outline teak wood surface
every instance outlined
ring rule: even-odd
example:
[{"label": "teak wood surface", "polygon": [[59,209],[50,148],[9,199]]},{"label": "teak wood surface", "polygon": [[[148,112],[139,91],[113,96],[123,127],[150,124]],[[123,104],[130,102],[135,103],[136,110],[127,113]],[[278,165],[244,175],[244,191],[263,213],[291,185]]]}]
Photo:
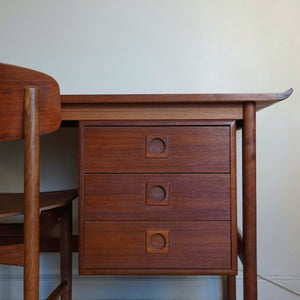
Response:
[{"label": "teak wood surface", "polygon": [[[229,141],[229,130],[228,126],[219,127],[215,126],[186,126],[136,127],[124,127],[85,127],[84,138],[84,173],[91,173],[177,173],[195,173],[199,172],[210,173],[223,173],[230,172]],[[168,141],[166,145],[169,154],[164,156],[148,155],[147,147],[149,143],[149,136],[154,138],[161,139],[161,136],[168,136]]]},{"label": "teak wood surface", "polygon": [[[224,268],[224,274],[231,269],[231,251],[230,222],[226,221],[128,221],[103,221],[99,222],[93,221],[86,221],[85,226],[85,268],[94,270],[98,268],[100,274],[110,273],[121,274],[126,274],[128,269],[129,273],[134,271],[137,274],[161,274],[165,273],[169,274],[175,273],[184,274],[186,270],[190,272],[206,274],[205,269],[208,269],[208,273],[213,273],[214,269],[220,270]],[[147,230],[158,231],[170,231],[169,241],[170,251],[166,253],[162,253],[156,250],[152,253],[146,252],[145,233]]]},{"label": "teak wood surface", "polygon": [[[236,274],[237,247],[235,233],[236,229],[235,156],[235,136],[235,121],[87,121],[80,123],[80,274]],[[168,232],[168,249],[151,250],[145,233],[154,230]],[[164,190],[165,195],[161,198],[168,197],[166,205],[155,205],[156,198],[149,206],[149,185]],[[214,229],[209,233],[201,230],[202,226],[209,226]],[[218,245],[220,229],[225,240]],[[102,260],[108,261],[111,256],[111,263],[107,265]],[[155,147],[150,146],[154,140]]]},{"label": "teak wood surface", "polygon": [[[22,68],[0,64],[0,140],[23,138],[23,125],[25,129],[25,149],[30,149],[25,156],[25,198],[34,199],[32,209],[25,209],[25,222],[30,228],[25,235],[29,236],[24,248],[18,246],[5,248],[12,254],[5,257],[9,260],[23,250],[28,258],[37,253],[39,246],[36,237],[40,231],[42,235],[56,214],[41,213],[42,226],[29,221],[37,217],[38,205],[38,170],[35,165],[39,158],[37,146],[40,134],[47,134],[57,129],[61,121],[79,121],[80,146],[80,195],[79,210],[80,274],[214,274],[227,275],[228,299],[235,300],[235,275],[237,271],[237,255],[238,251],[244,266],[244,300],[257,300],[256,212],[256,111],[285,99],[291,95],[292,89],[282,93],[224,94],[96,95],[59,95],[58,83],[47,75]],[[243,129],[243,236],[237,234],[236,199],[236,122]],[[37,261],[34,257],[25,268],[26,285],[25,291],[27,299],[35,299],[37,295]],[[67,262],[62,268],[62,282],[48,299],[56,299],[63,289],[69,289],[71,263],[68,257]],[[68,245],[65,256],[70,250],[70,213],[63,221],[69,224],[63,227],[61,234]],[[16,121],[16,117],[24,112],[29,122],[23,124],[21,119]],[[29,107],[20,102],[20,98],[29,100]],[[61,213],[61,207],[51,204],[55,211]],[[35,183],[26,187],[26,180]],[[8,125],[8,132],[2,129]],[[17,214],[24,210],[18,209]]]},{"label": "teak wood surface", "polygon": [[253,300],[257,299],[257,282],[256,278],[257,274],[257,263],[256,230],[256,122],[255,103],[246,103],[244,106],[244,124],[242,141],[243,145],[243,218],[244,266],[243,272],[244,276],[244,300]]},{"label": "teak wood surface", "polygon": [[49,134],[59,128],[61,121],[61,108],[59,87],[56,81],[48,75],[28,69],[0,63],[0,137],[0,141],[5,140],[21,139],[24,135],[23,126],[23,119],[18,116],[23,116],[24,108],[23,101],[19,100],[30,95],[25,95],[26,88],[31,89],[32,93],[38,93],[37,97],[39,97],[39,109],[40,119],[39,130],[40,134]]},{"label": "teak wood surface", "polygon": [[132,120],[136,119],[145,120],[170,120],[211,119],[230,119],[239,120],[243,119],[243,104],[249,102],[255,102],[257,110],[273,104],[289,97],[294,90],[290,89],[282,93],[255,93],[243,94],[239,93],[233,94],[140,94],[108,95],[61,95],[62,115],[62,120],[107,120],[111,119],[116,120]]},{"label": "teak wood surface", "polygon": [[[256,213],[255,116],[256,111],[285,99],[291,95],[292,89],[282,93],[238,94],[182,94],[142,95],[62,95],[62,121],[79,121],[80,149],[80,200],[79,204],[80,242],[80,273],[88,274],[227,274],[227,293],[229,300],[236,300],[235,275],[237,271],[236,176],[236,121],[243,130],[243,237],[239,236],[239,253],[244,263],[244,300],[257,300],[256,255]],[[200,233],[211,247],[210,254],[202,256],[193,257],[193,251],[202,247],[197,233],[193,233],[191,249],[183,241],[188,238],[192,229],[210,225],[212,229],[222,223],[222,231],[230,224],[230,229],[222,233],[224,239],[219,246],[213,238],[219,232],[216,227],[210,238],[209,233]],[[171,235],[173,228],[184,228],[185,235],[179,237],[180,246],[185,247],[182,253],[187,257],[191,256],[193,264],[189,265],[183,257],[180,261],[172,260],[173,239],[176,234]],[[152,156],[147,149],[148,142],[155,138],[160,140],[152,151],[160,154],[153,163],[149,164],[146,159]],[[212,131],[226,125],[226,120],[230,122],[229,134],[222,133],[219,139]],[[192,136],[203,138],[208,147],[197,154],[197,141]],[[196,126],[210,127],[211,131],[207,134],[192,130]],[[145,134],[145,127],[152,128],[142,142],[137,142],[139,133]],[[129,259],[124,262],[121,257],[121,253],[127,253]],[[180,131],[183,124],[192,131]],[[209,138],[216,142],[209,149]],[[173,144],[173,135],[178,138],[178,143]],[[176,159],[172,160],[172,155],[178,150]],[[177,128],[169,137],[172,126]],[[156,193],[151,193],[151,187],[156,187]],[[199,184],[198,190],[194,188],[196,180]],[[163,252],[155,254],[155,248]],[[167,144],[167,149],[158,144]],[[187,142],[187,147],[180,148]],[[205,184],[206,190],[200,189]],[[183,155],[182,162],[178,159]]]},{"label": "teak wood surface", "polygon": [[92,95],[62,95],[62,104],[75,104],[105,103],[148,103],[152,104],[157,103],[197,103],[204,102],[218,103],[223,102],[227,103],[234,102],[256,102],[261,104],[258,106],[266,106],[285,99],[290,96],[293,91],[294,90],[290,89],[281,93],[238,93],[216,94],[138,94]]},{"label": "teak wood surface", "polygon": [[24,189],[24,260],[24,299],[38,299],[39,297],[39,272],[37,271],[39,268],[39,143],[40,137],[39,130],[40,126],[39,117],[39,112],[40,108],[39,101],[40,97],[39,90],[30,88],[25,90],[24,105]]},{"label": "teak wood surface", "polygon": [[[86,220],[191,220],[231,220],[230,205],[230,174],[86,174],[84,177],[84,189],[85,193],[84,208]],[[165,193],[164,205],[160,205],[160,201],[155,200],[151,202],[151,189],[147,188],[150,183],[152,187],[160,187],[164,185],[168,192]]]}]

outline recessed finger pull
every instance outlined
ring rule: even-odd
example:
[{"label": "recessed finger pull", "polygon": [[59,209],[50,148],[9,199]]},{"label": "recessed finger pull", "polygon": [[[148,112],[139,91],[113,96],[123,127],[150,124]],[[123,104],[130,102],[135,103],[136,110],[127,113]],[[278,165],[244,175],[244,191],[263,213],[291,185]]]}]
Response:
[{"label": "recessed finger pull", "polygon": [[169,231],[167,230],[147,230],[146,233],[146,253],[150,253],[161,254],[159,253],[165,254],[169,253]]},{"label": "recessed finger pull", "polygon": [[167,158],[168,156],[168,136],[159,136],[147,135],[146,138],[146,145],[145,150],[146,148],[146,152],[145,154],[147,158]]},{"label": "recessed finger pull", "polygon": [[147,183],[146,186],[146,203],[147,205],[160,206],[165,206],[169,205],[169,183],[165,182],[162,182],[158,183]]}]

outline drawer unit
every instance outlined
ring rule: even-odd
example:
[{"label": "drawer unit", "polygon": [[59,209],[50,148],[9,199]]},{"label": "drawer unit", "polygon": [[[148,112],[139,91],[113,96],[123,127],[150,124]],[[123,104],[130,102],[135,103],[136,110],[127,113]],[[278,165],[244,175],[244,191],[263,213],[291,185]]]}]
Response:
[{"label": "drawer unit", "polygon": [[188,122],[180,121],[172,122],[164,121],[138,122],[122,121],[116,122],[110,121],[90,122],[86,121],[80,123],[80,231],[80,274],[235,274],[237,270],[236,253],[236,208],[235,199],[236,195],[235,164],[235,122],[227,121]]}]

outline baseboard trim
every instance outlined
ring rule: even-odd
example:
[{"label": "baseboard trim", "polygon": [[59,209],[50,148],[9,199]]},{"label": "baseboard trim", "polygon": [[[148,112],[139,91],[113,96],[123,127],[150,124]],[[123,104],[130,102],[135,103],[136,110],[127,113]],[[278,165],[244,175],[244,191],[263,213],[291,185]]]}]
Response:
[{"label": "baseboard trim", "polygon": [[[80,276],[74,273],[73,278],[73,300],[105,300],[109,299],[120,300],[174,300],[182,299],[199,300],[203,299],[210,300],[222,299],[222,277],[218,276]],[[22,292],[22,275],[2,274],[0,276],[0,300],[20,300]],[[263,280],[258,279],[259,300],[267,300],[271,299],[276,300],[296,300],[298,297],[278,288]],[[41,295],[41,299],[45,299],[46,295],[59,282],[59,278],[58,274],[50,275],[45,274],[40,276]],[[269,276],[268,279],[281,283],[296,291],[300,284],[300,277]],[[242,300],[242,275],[237,276],[237,299]]]}]

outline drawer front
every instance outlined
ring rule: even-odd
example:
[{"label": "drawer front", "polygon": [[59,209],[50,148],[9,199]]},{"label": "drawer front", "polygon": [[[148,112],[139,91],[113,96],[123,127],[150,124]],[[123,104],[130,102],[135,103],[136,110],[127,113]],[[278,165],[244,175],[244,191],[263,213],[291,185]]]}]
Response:
[{"label": "drawer front", "polygon": [[84,177],[84,216],[85,220],[230,220],[231,216],[230,211],[230,174],[153,174],[149,175],[141,174],[86,174]]},{"label": "drawer front", "polygon": [[231,269],[231,260],[230,221],[186,221],[182,222],[166,221],[158,221],[156,222],[144,221],[139,222],[135,221],[125,222],[127,221],[85,221],[84,248],[84,269],[198,269]]},{"label": "drawer front", "polygon": [[229,141],[229,126],[170,126],[158,127],[143,126],[139,127],[85,127],[84,132],[84,146],[83,169],[84,173],[195,173],[199,172],[208,173],[226,173],[230,172],[230,161],[229,154],[230,150]]}]

